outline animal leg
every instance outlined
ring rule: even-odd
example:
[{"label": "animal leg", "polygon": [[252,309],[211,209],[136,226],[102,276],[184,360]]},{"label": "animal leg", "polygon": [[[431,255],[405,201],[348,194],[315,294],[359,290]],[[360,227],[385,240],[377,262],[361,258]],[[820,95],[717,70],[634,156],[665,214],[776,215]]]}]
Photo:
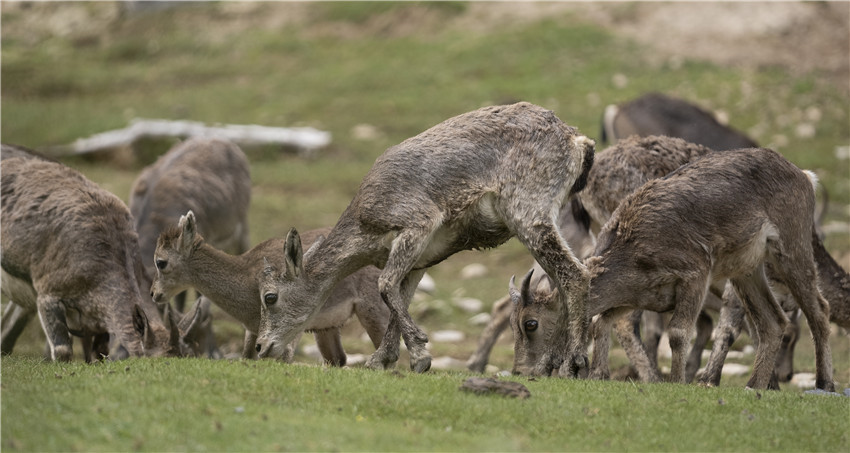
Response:
[{"label": "animal leg", "polygon": [[713,322],[710,316],[702,310],[698,315],[696,325],[697,335],[686,363],[685,376],[688,383],[693,380],[700,366],[701,362],[702,352],[710,338],[713,328]]},{"label": "animal leg", "polygon": [[657,371],[658,367],[658,347],[664,331],[664,323],[663,314],[651,311],[643,311],[642,319],[644,328],[643,343],[651,364]]},{"label": "animal leg", "polygon": [[509,325],[512,308],[510,296],[505,296],[494,303],[491,312],[492,317],[490,322],[483,331],[479,339],[478,346],[476,350],[466,363],[468,369],[474,372],[483,373],[488,362],[493,347],[497,341],[500,335]]},{"label": "animal leg", "polygon": [[[379,280],[379,286],[382,297],[392,312],[392,318],[381,345],[373,356],[380,357],[379,351],[387,351],[383,361],[385,365],[397,361],[399,331],[404,340],[410,357],[410,369],[419,373],[430,370],[431,356],[425,346],[428,341],[427,335],[413,321],[408,312],[408,306],[418,284],[424,274],[424,269],[409,272],[398,285],[391,284],[392,279],[384,280],[384,276],[390,266],[392,258],[392,253]],[[393,333],[393,319],[398,322]],[[394,356],[395,360],[389,362],[385,360]]]},{"label": "animal leg", "polygon": [[39,318],[48,341],[51,359],[55,361],[70,361],[73,355],[72,340],[67,325],[65,313],[65,309],[59,299],[48,295],[39,295],[37,299],[38,312]]},{"label": "animal leg", "polygon": [[[817,274],[811,257],[807,260],[803,257],[790,257],[780,263],[773,263],[773,271],[781,269],[781,279],[786,285],[806,317],[815,344],[816,366],[816,388],[834,392],[835,385],[833,379],[832,359],[829,341],[830,330],[828,314],[829,306],[817,287]],[[804,263],[811,262],[811,266],[803,272],[779,266],[790,262]]]},{"label": "animal leg", "polygon": [[[375,303],[371,300],[367,302],[359,299],[354,305],[354,312],[373,344],[375,348],[379,347],[388,327],[390,315],[388,308],[384,303]],[[376,301],[378,296],[375,293]]]},{"label": "animal leg", "polygon": [[777,376],[780,382],[786,382],[790,381],[794,374],[793,359],[794,351],[796,343],[799,338],[800,329],[799,318],[801,310],[798,309],[793,311],[789,317],[789,323],[784,332],[780,349],[777,357],[776,370]]},{"label": "animal leg", "polygon": [[14,302],[10,302],[4,311],[2,321],[2,328],[0,328],[0,335],[2,335],[2,340],[0,340],[0,353],[5,355],[11,353],[18,338],[21,334],[32,317],[33,312],[25,309],[19,305],[15,304]]},{"label": "animal leg", "polygon": [[660,378],[657,369],[648,356],[643,344],[636,332],[634,327],[636,323],[639,323],[642,314],[640,310],[631,311],[628,316],[620,318],[615,324],[615,332],[619,341],[631,363],[637,372],[641,380],[645,382],[659,382]]},{"label": "animal leg", "polygon": [[247,329],[246,328],[244,337],[242,357],[247,359],[256,358],[256,348],[257,334]]},{"label": "animal leg", "polygon": [[702,278],[690,281],[683,281],[676,287],[676,304],[668,326],[668,335],[672,354],[671,365],[671,382],[686,383],[686,354],[690,349],[690,339],[695,329],[695,324],[700,311],[707,288],[706,282]]},{"label": "animal leg", "polygon": [[774,371],[777,353],[780,345],[782,333],[788,321],[768,286],[764,274],[764,265],[762,264],[750,275],[730,280],[745,309],[758,337],[753,373],[746,387],[757,389],[766,388],[778,389]]},{"label": "animal leg", "polygon": [[632,310],[625,308],[614,308],[603,313],[594,320],[591,326],[590,331],[593,340],[592,361],[589,371],[589,379],[606,380],[610,379],[610,374],[608,358],[610,347],[610,334],[611,324],[626,313]]},{"label": "animal leg", "polygon": [[314,337],[320,352],[326,363],[334,366],[341,367],[345,366],[347,358],[341,341],[339,328],[334,327],[332,328],[322,329],[314,331]]},{"label": "animal leg", "polygon": [[727,282],[724,290],[718,325],[715,328],[714,335],[715,337],[711,354],[702,375],[698,378],[699,384],[705,386],[718,386],[722,376],[721,372],[729,349],[739,336],[744,325],[745,311],[742,303],[738,298],[733,286]]}]

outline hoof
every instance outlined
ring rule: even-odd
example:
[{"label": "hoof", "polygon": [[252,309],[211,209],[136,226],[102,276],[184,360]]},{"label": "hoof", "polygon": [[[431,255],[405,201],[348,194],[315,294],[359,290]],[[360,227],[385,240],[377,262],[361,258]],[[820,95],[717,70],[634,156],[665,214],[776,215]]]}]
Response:
[{"label": "hoof", "polygon": [[398,359],[392,359],[382,355],[379,356],[377,352],[373,353],[367,361],[365,365],[368,368],[376,370],[384,370],[392,368],[395,363]]},{"label": "hoof", "polygon": [[61,345],[59,346],[55,346],[53,351],[54,359],[55,361],[68,362],[72,360],[73,356],[73,351],[71,347],[67,345]]},{"label": "hoof", "polygon": [[415,361],[411,361],[410,366],[412,371],[418,373],[422,373],[426,372],[430,369],[431,365],[431,356],[427,356]]}]

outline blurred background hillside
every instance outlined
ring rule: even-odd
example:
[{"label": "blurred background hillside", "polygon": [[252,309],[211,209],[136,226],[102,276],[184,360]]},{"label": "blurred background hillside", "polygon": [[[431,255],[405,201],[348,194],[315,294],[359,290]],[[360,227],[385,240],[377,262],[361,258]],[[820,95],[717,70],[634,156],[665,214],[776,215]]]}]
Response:
[{"label": "blurred background hillside", "polygon": [[[763,145],[778,150],[800,167],[815,170],[829,194],[825,226],[827,247],[846,269],[850,264],[850,2],[713,3],[654,3],[272,2],[3,2],[2,7],[2,124],[2,141],[47,151],[100,132],[126,127],[134,117],[287,127],[308,126],[332,133],[332,144],[309,157],[270,146],[245,148],[252,162],[254,190],[250,214],[252,243],[283,234],[292,226],[305,229],[332,225],[354,194],[363,175],[383,150],[452,116],[487,105],[525,100],[549,108],[565,121],[597,140],[604,106],[656,91],[686,99],[712,111]],[[439,354],[466,360],[481,329],[456,302],[470,297],[483,302],[482,312],[505,293],[510,275],[524,273],[532,261],[526,251],[513,240],[495,251],[461,253],[431,270],[438,289],[414,304],[415,315],[429,330],[454,329],[466,334],[466,341],[433,345]],[[174,144],[175,140],[143,140],[127,148],[61,159],[125,200],[140,169]],[[493,355],[498,367],[509,368],[512,358],[510,338],[503,338]],[[20,345],[21,352],[40,353],[38,326],[29,327],[31,345]],[[470,264],[484,264],[483,272],[462,280],[460,272]],[[350,351],[372,352],[368,342],[345,343]],[[241,340],[238,327],[224,324],[221,333]],[[850,382],[850,367],[844,359],[840,376],[839,381]],[[812,368],[814,361],[803,359],[797,366]]]}]

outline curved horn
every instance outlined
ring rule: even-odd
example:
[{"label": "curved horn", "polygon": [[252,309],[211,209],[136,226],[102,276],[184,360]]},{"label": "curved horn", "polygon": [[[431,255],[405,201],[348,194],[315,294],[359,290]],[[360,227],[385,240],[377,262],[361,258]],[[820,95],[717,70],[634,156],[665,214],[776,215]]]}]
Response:
[{"label": "curved horn", "polygon": [[523,278],[521,285],[521,290],[518,290],[515,284],[515,276],[512,276],[509,283],[509,294],[511,299],[514,304],[518,304],[522,301],[522,305],[528,305],[531,301],[529,292],[530,282],[534,270],[533,268],[526,273],[526,274]]}]

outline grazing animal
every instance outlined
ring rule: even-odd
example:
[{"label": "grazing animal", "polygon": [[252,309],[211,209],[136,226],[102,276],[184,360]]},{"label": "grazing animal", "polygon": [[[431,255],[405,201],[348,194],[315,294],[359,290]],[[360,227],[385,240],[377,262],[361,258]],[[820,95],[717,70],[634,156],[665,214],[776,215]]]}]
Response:
[{"label": "grazing animal", "polygon": [[237,145],[225,139],[209,138],[192,138],[177,145],[140,173],[131,189],[129,205],[139,237],[140,248],[145,264],[148,288],[155,272],[153,256],[160,233],[174,224],[189,210],[193,212],[200,227],[199,231],[209,244],[228,253],[239,254],[250,249],[250,242],[247,215],[251,197],[251,183],[249,163],[245,155]]},{"label": "grazing animal", "polygon": [[[155,301],[167,300],[174,295],[189,288],[195,288],[224,311],[244,325],[245,333],[242,356],[249,359],[256,354],[255,346],[260,320],[260,275],[276,275],[284,265],[279,261],[284,252],[284,239],[271,239],[261,243],[241,255],[230,255],[211,246],[198,231],[198,225],[193,213],[189,211],[185,216],[181,217],[176,227],[172,226],[160,234],[154,254],[156,271],[152,287],[152,296]],[[302,330],[313,331],[321,353],[328,363],[338,366],[346,365],[346,357],[341,342],[339,329],[352,315],[356,315],[377,348],[389,323],[389,310],[380,299],[377,284],[379,270],[373,267],[366,267],[346,278],[334,290],[316,317],[302,326]],[[329,230],[328,229],[305,232],[305,242],[310,245]],[[281,358],[291,360],[295,345],[290,342]]]},{"label": "grazing animal", "polygon": [[429,370],[432,357],[426,349],[427,335],[412,320],[407,310],[413,293],[425,270],[461,250],[493,248],[516,236],[553,279],[563,300],[556,338],[537,364],[535,374],[548,375],[566,359],[567,364],[560,368],[562,375],[577,375],[587,369],[586,338],[589,323],[585,311],[588,278],[585,267],[575,258],[559,231],[556,220],[567,199],[582,188],[593,160],[594,142],[561,121],[551,111],[523,102],[511,105],[487,107],[451,118],[385,151],[364,178],[357,193],[326,238],[315,243],[305,254],[295,228],[287,236],[284,258],[286,269],[262,294],[262,320],[257,345],[260,356],[279,356],[298,331],[316,315],[339,280],[370,263],[383,269],[379,279],[380,295],[393,314],[385,337],[366,365],[372,368],[386,368],[398,360],[400,335],[408,348],[411,369],[420,373]]},{"label": "grazing animal", "polygon": [[[180,355],[185,349],[178,326],[170,312],[162,319],[155,304],[141,295],[139,289],[142,267],[137,238],[129,211],[121,200],[96,185],[76,171],[61,164],[36,158],[5,158],[2,164],[2,221],[1,253],[3,293],[26,311],[37,313],[48,342],[52,360],[68,361],[73,357],[71,334],[83,338],[87,362],[92,349],[101,353],[108,341],[110,352],[123,348],[132,356]],[[193,319],[199,314],[194,312],[186,315]],[[194,321],[183,324],[192,327]]]},{"label": "grazing animal", "polygon": [[[816,387],[829,391],[833,390],[828,318],[829,306],[818,289],[818,275],[812,248],[814,201],[814,176],[802,171],[773,151],[765,149],[746,149],[708,154],[665,177],[648,182],[622,202],[599,234],[595,254],[586,261],[592,280],[587,314],[602,315],[593,325],[594,345],[592,376],[600,366],[607,367],[608,327],[613,320],[634,309],[673,312],[668,330],[673,353],[671,375],[674,382],[685,382],[685,351],[700,307],[710,284],[728,279],[740,299],[759,338],[753,374],[747,385],[752,388],[778,388],[773,371],[782,333],[789,322],[769,287],[765,274],[766,265],[770,266],[774,279],[784,284],[806,316],[812,331],[816,353]],[[545,295],[530,293],[527,277],[519,291],[511,284],[511,294],[519,303],[511,322],[515,334],[546,337],[546,331],[529,332],[528,324],[541,314],[540,304]]]},{"label": "grazing animal", "polygon": [[636,99],[617,105],[609,105],[605,110],[602,123],[601,141],[615,143],[632,135],[644,136],[661,135],[681,138],[689,142],[702,145],[715,150],[724,150],[757,147],[754,141],[742,133],[717,121],[714,115],[689,102],[659,93],[649,93]]},{"label": "grazing animal", "polygon": [[[130,193],[129,207],[134,219],[134,226],[139,235],[140,248],[145,268],[142,289],[143,294],[148,294],[155,271],[153,256],[160,233],[177,222],[181,216],[191,209],[201,225],[200,232],[212,246],[233,254],[243,253],[250,248],[250,240],[247,215],[251,196],[251,183],[249,163],[245,155],[237,145],[225,139],[211,138],[191,138],[175,146],[151,165],[145,168],[136,179]],[[221,358],[221,353],[216,344],[210,320],[201,324],[208,330],[204,333],[198,332],[192,342],[200,349],[197,353],[213,358]],[[183,310],[183,297],[176,297],[175,302],[178,310]],[[209,302],[204,302],[202,306],[209,319]]]}]

